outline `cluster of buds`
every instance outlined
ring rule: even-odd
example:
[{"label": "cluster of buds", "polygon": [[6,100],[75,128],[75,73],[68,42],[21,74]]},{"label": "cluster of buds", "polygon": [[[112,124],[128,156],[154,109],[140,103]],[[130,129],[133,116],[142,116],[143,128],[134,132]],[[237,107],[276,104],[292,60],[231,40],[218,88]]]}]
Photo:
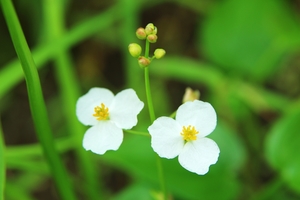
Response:
[{"label": "cluster of buds", "polygon": [[147,39],[150,43],[154,43],[156,42],[158,37],[157,36],[157,28],[152,24],[154,23],[150,23],[144,28],[141,27],[137,29],[136,34],[137,38],[143,40]]},{"label": "cluster of buds", "polygon": [[[149,57],[141,56],[142,50],[141,46],[139,44],[135,43],[132,43],[128,46],[129,52],[133,57],[137,57],[138,59],[139,66],[142,68],[147,67],[151,62],[154,58],[158,59],[162,58],[165,54],[166,53],[164,49],[161,49],[159,48],[154,51],[154,53],[153,57]],[[141,27],[136,30],[136,35],[138,39],[142,40],[146,40],[146,42],[151,43],[155,43],[157,40],[157,28],[152,24],[154,23],[150,23],[144,28]]]}]

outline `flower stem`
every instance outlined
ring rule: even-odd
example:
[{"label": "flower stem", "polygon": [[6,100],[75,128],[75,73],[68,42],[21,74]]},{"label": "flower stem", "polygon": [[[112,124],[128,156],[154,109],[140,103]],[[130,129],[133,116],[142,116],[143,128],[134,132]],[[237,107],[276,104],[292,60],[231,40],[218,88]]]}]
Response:
[{"label": "flower stem", "polygon": [[158,174],[160,183],[161,191],[162,189],[163,198],[161,199],[166,200],[167,198],[167,194],[165,184],[164,174],[163,170],[162,161],[161,156],[160,158],[157,154],[157,162]]},{"label": "flower stem", "polygon": [[[151,123],[153,123],[156,118],[155,117],[155,113],[154,109],[153,104],[151,93],[149,75],[149,67],[145,67],[144,69],[145,79],[145,87],[148,105],[149,112]],[[165,184],[163,169],[161,158],[157,155],[157,164],[159,180],[161,189],[163,193],[163,199],[165,200],[167,197],[166,189]],[[149,56],[149,48],[150,44],[148,40],[146,40],[145,49],[145,57],[148,58]]]},{"label": "flower stem", "polygon": [[[150,86],[149,73],[149,68],[147,67],[146,66],[144,70],[145,80],[145,85],[147,100],[148,104],[148,108],[150,117],[151,123],[153,123],[155,119],[155,114],[152,99]],[[145,49],[145,57],[148,58],[149,56],[149,42],[150,41],[146,40]]]},{"label": "flower stem", "polygon": [[153,123],[155,119],[155,115],[154,110],[152,99],[150,86],[149,75],[149,70],[147,66],[144,71],[145,79],[146,94],[147,98],[149,112],[151,123]]},{"label": "flower stem", "polygon": [[145,49],[145,57],[148,58],[149,56],[149,50],[150,44],[148,40],[146,38]]},{"label": "flower stem", "polygon": [[124,132],[132,134],[144,136],[149,137],[151,136],[147,133],[138,131],[130,130],[123,130]]}]

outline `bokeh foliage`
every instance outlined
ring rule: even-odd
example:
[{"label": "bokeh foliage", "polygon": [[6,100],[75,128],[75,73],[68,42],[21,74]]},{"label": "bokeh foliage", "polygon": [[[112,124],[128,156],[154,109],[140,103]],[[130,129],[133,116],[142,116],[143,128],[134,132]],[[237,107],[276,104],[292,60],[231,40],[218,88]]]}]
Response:
[{"label": "bokeh foliage", "polygon": [[[171,160],[163,159],[163,164],[167,188],[173,199],[300,199],[300,158],[299,154],[300,138],[299,133],[300,111],[300,68],[299,63],[300,29],[299,2],[290,0],[243,0],[200,0],[152,1],[148,0],[82,1],[77,0],[53,1],[13,1],[38,69],[57,148],[70,176],[77,199],[154,199],[159,193],[155,154],[151,148],[149,138],[126,133],[123,143],[118,151],[110,151],[101,156],[84,151],[80,143],[85,130],[76,119],[74,105],[77,98],[88,91],[91,87],[104,87],[116,92],[129,87],[135,89],[142,101],[146,102],[144,87],[143,74],[136,61],[127,51],[128,43],[139,42],[135,35],[135,29],[152,21],[158,28],[158,42],[150,48],[160,47],[166,49],[167,54],[163,59],[154,61],[149,68],[156,116],[169,115],[180,105],[185,88],[189,86],[200,91],[202,100],[210,102],[216,109],[218,116],[218,126],[210,136],[217,142],[221,150],[219,161],[211,167],[208,175],[198,176],[187,171],[178,164],[177,158]],[[0,17],[0,110],[2,126],[0,141],[0,199],[4,195],[5,199],[59,199],[48,166],[34,132],[21,65],[17,59],[2,13]],[[139,117],[139,122],[135,130],[146,132],[150,122],[146,106]],[[6,181],[3,175],[5,169]]]}]

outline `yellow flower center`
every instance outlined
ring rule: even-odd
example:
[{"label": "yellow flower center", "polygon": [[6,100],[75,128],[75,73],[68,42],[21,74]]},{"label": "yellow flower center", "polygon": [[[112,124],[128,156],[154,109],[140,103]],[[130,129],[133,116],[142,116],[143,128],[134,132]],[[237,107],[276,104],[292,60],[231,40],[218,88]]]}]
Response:
[{"label": "yellow flower center", "polygon": [[197,138],[196,134],[200,133],[197,131],[196,130],[194,126],[188,125],[190,126],[185,127],[187,126],[183,126],[183,128],[181,134],[182,135],[184,140],[188,142],[189,141],[196,140]]},{"label": "yellow flower center", "polygon": [[109,109],[102,103],[101,102],[101,107],[97,106],[94,108],[94,112],[96,112],[92,115],[98,119],[96,120],[108,120],[109,118],[109,111],[108,113]]}]

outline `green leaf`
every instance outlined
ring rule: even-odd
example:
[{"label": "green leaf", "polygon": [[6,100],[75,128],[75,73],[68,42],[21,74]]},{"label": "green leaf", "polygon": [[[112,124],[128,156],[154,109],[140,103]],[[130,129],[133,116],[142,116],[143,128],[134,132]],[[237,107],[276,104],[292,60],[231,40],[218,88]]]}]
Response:
[{"label": "green leaf", "polygon": [[[211,136],[217,143],[221,150],[220,156],[218,162],[210,167],[210,171],[206,175],[202,176],[197,175],[186,170],[178,163],[178,158],[169,160],[167,159],[162,159],[164,173],[168,192],[177,197],[185,199],[197,199],[202,196],[205,199],[233,199],[237,194],[239,187],[239,183],[236,177],[237,172],[244,161],[245,155],[243,147],[237,137],[220,123],[217,128]],[[127,172],[137,179],[146,181],[150,184],[154,185],[155,189],[159,190],[158,177],[156,163],[156,156],[151,147],[151,143],[150,138],[139,136],[128,135],[126,134],[123,142],[119,150],[115,152],[111,151],[108,152],[102,157],[106,162]],[[215,192],[217,187],[219,192]]]},{"label": "green leaf", "polygon": [[133,184],[128,187],[125,189],[120,193],[113,198],[111,199],[114,200],[127,200],[131,199],[148,200],[153,200],[153,196],[155,193],[156,192],[150,189],[142,183],[138,182],[138,183]]},{"label": "green leaf", "polygon": [[276,123],[274,125],[271,130],[268,134],[266,141],[266,155],[267,159],[272,166],[279,172],[283,179],[288,183],[290,187],[296,191],[300,192],[300,156],[299,152],[300,138],[299,129],[300,109],[298,108],[288,113],[284,116]]},{"label": "green leaf", "polygon": [[5,145],[3,137],[3,134],[1,122],[0,120],[0,198],[1,200],[4,196],[4,191],[6,179],[6,160],[4,154],[5,156]]},{"label": "green leaf", "polygon": [[[54,57],[59,54],[60,51],[66,50],[70,48],[81,41],[87,38],[100,31],[103,31],[121,17],[121,15],[116,15],[117,9],[118,11],[118,6],[114,6],[106,11],[99,14],[84,21],[73,27],[70,31],[66,33],[58,39],[49,43],[40,45],[34,49],[32,53],[37,67],[39,68],[43,67],[46,62]],[[23,79],[23,73],[20,64],[18,60],[13,60],[0,70],[0,78],[1,82],[0,87],[0,100],[4,94],[5,94],[14,86]]]},{"label": "green leaf", "polygon": [[209,59],[223,67],[227,70],[236,73],[240,73],[258,80],[263,80],[273,73],[278,66],[279,62],[288,51],[292,51],[295,47],[299,47],[300,42],[299,37],[300,32],[299,25],[293,17],[292,13],[284,1],[278,0],[267,0],[263,1],[257,0],[230,0],[219,3],[206,19],[200,33],[201,40],[199,46]]},{"label": "green leaf", "polygon": [[23,69],[26,81],[31,112],[33,119],[36,132],[37,136],[44,151],[44,154],[52,171],[53,178],[62,199],[76,199],[75,195],[72,188],[67,175],[66,170],[57,152],[55,147],[54,140],[48,117],[39,77],[31,52],[29,48],[22,29],[17,15],[13,5],[11,1],[7,0],[2,0],[2,6],[3,12],[11,37],[13,43],[17,54]]},{"label": "green leaf", "polygon": [[208,136],[208,137],[212,139],[217,143],[220,148],[221,153],[220,154],[219,160],[216,165],[218,167],[223,170],[226,166],[228,171],[233,171],[235,172],[242,167],[243,164],[246,160],[247,154],[246,156],[246,151],[244,147],[245,146],[242,142],[238,136],[238,134],[234,132],[230,129],[226,127],[222,121],[219,121],[217,127],[212,134]]}]

